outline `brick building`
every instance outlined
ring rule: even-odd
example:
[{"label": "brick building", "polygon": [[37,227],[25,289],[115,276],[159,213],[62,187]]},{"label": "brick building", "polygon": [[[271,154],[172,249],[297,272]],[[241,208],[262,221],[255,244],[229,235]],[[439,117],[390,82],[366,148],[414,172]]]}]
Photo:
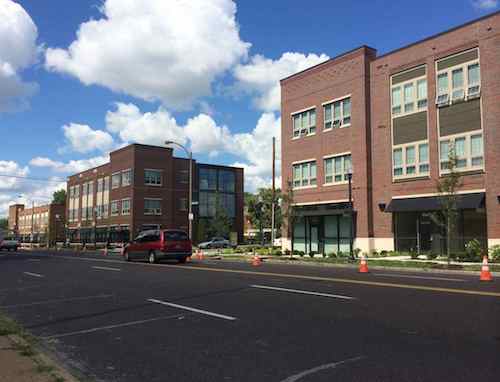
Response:
[{"label": "brick building", "polygon": [[65,237],[65,204],[49,204],[27,208],[22,204],[9,205],[9,230],[23,242],[32,242],[44,244],[52,244],[58,241],[64,241]]},{"label": "brick building", "polygon": [[[127,241],[141,231],[156,228],[178,228],[188,230],[189,160],[174,157],[172,148],[159,147],[139,144],[133,144],[110,153],[110,162],[69,177],[67,185],[67,212],[68,236],[71,242],[94,242],[94,234],[96,242],[120,242]],[[193,198],[194,204],[193,237],[194,241],[204,240],[211,235],[211,222],[215,215],[217,202],[222,206],[227,216],[231,221],[231,232],[241,242],[243,235],[243,169],[232,167],[201,164],[193,160]]]},{"label": "brick building", "polygon": [[[295,225],[284,232],[287,247],[308,252],[328,253],[348,250],[351,228],[355,239],[354,247],[364,250],[407,250],[445,252],[444,228],[436,222],[435,215],[441,204],[435,183],[449,172],[448,153],[453,149],[457,157],[457,169],[462,175],[457,200],[458,222],[454,230],[453,250],[462,251],[468,240],[476,237],[485,247],[500,243],[500,84],[500,13],[496,13],[380,56],[372,48],[363,46],[282,80],[282,189],[293,186]],[[348,173],[352,173],[353,212],[348,202]]]}]

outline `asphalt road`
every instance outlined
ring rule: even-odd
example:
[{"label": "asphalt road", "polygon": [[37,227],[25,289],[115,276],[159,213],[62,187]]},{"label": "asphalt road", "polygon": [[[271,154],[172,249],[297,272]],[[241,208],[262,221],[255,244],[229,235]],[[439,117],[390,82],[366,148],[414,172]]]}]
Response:
[{"label": "asphalt road", "polygon": [[264,264],[257,268],[245,263],[206,261],[179,265],[172,263],[153,265],[142,263],[126,263],[117,258],[87,255],[24,253],[9,254],[0,252],[0,309],[20,322],[63,362],[84,377],[98,381],[148,382],[161,381],[274,381],[278,382],[369,381],[500,381],[500,279],[490,283],[480,283],[477,276],[450,274],[433,274],[374,271],[369,274],[359,274],[352,269],[273,264]]}]

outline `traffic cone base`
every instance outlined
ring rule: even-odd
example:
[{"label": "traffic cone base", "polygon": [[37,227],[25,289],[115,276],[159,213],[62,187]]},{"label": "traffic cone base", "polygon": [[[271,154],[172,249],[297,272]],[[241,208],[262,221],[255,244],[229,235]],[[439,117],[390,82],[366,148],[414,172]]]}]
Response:
[{"label": "traffic cone base", "polygon": [[258,255],[256,255],[253,257],[252,264],[254,266],[259,266],[261,265],[262,261]]},{"label": "traffic cone base", "polygon": [[364,255],[363,254],[360,261],[359,272],[360,273],[369,273],[369,272],[366,259]]},{"label": "traffic cone base", "polygon": [[484,256],[480,275],[480,281],[492,281],[493,279],[491,273],[489,269],[488,260],[487,256]]}]

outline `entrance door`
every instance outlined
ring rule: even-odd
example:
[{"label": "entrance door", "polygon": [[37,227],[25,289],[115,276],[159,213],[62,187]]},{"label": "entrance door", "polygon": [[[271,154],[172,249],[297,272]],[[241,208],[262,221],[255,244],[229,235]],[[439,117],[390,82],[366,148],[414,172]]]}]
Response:
[{"label": "entrance door", "polygon": [[317,225],[311,225],[310,230],[310,252],[319,253],[319,226]]},{"label": "entrance door", "polygon": [[432,247],[432,222],[429,213],[423,213],[419,216],[418,223],[419,246],[421,252],[426,252],[431,251]]}]

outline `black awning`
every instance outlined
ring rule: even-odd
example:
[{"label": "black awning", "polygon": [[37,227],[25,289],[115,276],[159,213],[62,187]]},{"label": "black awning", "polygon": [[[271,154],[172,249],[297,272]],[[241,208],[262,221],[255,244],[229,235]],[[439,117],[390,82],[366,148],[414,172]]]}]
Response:
[{"label": "black awning", "polygon": [[[409,198],[405,199],[392,199],[388,206],[385,208],[385,212],[406,212],[429,211],[440,210],[442,205],[442,197],[438,196],[434,196],[432,197]],[[469,194],[461,194],[457,195],[457,209],[476,209],[484,206],[485,193],[473,193]]]}]

